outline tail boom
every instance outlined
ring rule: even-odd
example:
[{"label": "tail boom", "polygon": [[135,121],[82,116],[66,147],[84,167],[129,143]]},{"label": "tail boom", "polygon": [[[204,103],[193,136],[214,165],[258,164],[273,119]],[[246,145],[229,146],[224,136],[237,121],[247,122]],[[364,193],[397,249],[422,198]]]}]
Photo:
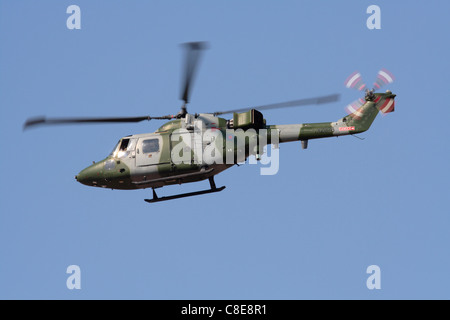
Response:
[{"label": "tail boom", "polygon": [[355,134],[361,133],[367,131],[371,126],[376,117],[380,111],[384,113],[393,112],[394,101],[395,95],[388,91],[387,93],[376,93],[373,101],[367,101],[357,110],[353,113],[342,118],[335,122],[311,123],[287,125],[278,125],[268,126],[271,130],[275,129],[279,131],[279,138],[280,142],[303,141],[314,139]]}]

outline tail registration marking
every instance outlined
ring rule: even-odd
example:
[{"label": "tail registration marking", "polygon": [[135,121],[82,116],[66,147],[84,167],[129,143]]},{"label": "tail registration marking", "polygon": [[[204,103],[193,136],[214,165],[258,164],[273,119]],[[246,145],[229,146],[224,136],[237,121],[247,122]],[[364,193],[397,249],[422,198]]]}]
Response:
[{"label": "tail registration marking", "polygon": [[355,127],[353,126],[349,126],[351,127],[339,127],[339,131],[355,131]]}]

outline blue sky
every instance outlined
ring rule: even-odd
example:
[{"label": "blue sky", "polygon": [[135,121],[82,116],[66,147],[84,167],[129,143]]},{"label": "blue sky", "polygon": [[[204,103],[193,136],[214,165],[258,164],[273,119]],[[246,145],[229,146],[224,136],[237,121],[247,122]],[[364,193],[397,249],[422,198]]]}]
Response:
[{"label": "blue sky", "polygon": [[[0,214],[0,298],[129,299],[387,299],[450,298],[449,199],[448,85],[450,81],[450,46],[447,40],[449,3],[444,1],[302,1],[0,1],[0,131],[3,138]],[[370,85],[379,69],[386,68],[396,75],[396,82],[388,87],[397,94],[396,112],[377,119],[369,131],[361,135],[365,140],[346,137],[311,141],[308,150],[301,150],[300,142],[280,145],[280,172],[274,176],[260,176],[258,166],[234,167],[216,177],[216,184],[228,186],[222,193],[149,205],[142,200],[151,196],[151,190],[115,191],[85,187],[74,180],[75,175],[94,160],[102,160],[123,135],[156,131],[162,122],[116,125],[68,126],[21,131],[24,121],[31,116],[110,116],[163,115],[178,112],[182,58],[179,42],[209,40],[210,47],[201,63],[188,111],[203,112],[257,105],[334,93],[342,94],[341,101],[326,106],[263,112],[268,123],[275,124],[333,121],[345,115],[344,106],[361,96],[358,92],[345,89],[343,82],[349,74],[358,69]],[[81,7],[81,30],[66,29],[66,8],[73,3]],[[382,289],[371,291],[366,288],[367,266],[380,265]],[[66,267],[80,265],[82,290],[66,289]],[[368,30],[366,8],[373,3],[381,7],[381,30]],[[207,182],[163,188],[161,195],[205,189]]]}]

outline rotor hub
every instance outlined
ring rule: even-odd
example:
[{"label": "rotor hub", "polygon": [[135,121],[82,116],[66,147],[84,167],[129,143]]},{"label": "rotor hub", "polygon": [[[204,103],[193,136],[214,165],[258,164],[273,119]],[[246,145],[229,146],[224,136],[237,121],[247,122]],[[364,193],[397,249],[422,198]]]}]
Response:
[{"label": "rotor hub", "polygon": [[374,101],[376,97],[374,93],[374,89],[370,90],[367,89],[366,91],[365,98],[366,101]]}]

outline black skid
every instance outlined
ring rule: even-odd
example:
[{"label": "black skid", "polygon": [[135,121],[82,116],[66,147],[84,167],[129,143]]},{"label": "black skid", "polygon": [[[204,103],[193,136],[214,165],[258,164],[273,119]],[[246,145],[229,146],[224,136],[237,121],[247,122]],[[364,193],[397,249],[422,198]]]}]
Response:
[{"label": "black skid", "polygon": [[163,197],[159,198],[156,193],[155,189],[153,189],[153,199],[144,199],[146,202],[151,203],[166,201],[171,200],[188,197],[206,194],[219,192],[225,189],[226,187],[224,186],[217,188],[214,181],[214,176],[210,177],[209,176],[209,180],[211,189],[193,192]]}]

